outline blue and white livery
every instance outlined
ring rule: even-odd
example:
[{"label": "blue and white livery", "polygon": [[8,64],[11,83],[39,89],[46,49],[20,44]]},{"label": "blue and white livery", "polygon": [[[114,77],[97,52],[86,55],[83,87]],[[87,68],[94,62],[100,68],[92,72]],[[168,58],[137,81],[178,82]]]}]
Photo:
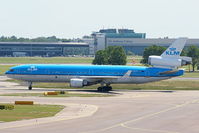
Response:
[{"label": "blue and white livery", "polygon": [[138,84],[157,81],[168,79],[174,77],[183,75],[184,71],[182,70],[178,70],[177,68],[190,62],[192,60],[186,56],[186,59],[181,59],[180,54],[185,44],[185,38],[181,38],[176,41],[160,56],[149,56],[149,64],[154,66],[153,67],[133,66],[128,66],[94,65],[63,65],[47,64],[49,65],[43,64],[34,64],[22,65],[13,67],[8,71],[5,74],[9,77],[14,79],[21,80],[29,82],[29,89],[32,90],[32,82],[69,82],[71,87],[81,87],[88,86],[100,83],[102,86],[98,87],[98,91],[108,91],[112,90],[111,84]]}]

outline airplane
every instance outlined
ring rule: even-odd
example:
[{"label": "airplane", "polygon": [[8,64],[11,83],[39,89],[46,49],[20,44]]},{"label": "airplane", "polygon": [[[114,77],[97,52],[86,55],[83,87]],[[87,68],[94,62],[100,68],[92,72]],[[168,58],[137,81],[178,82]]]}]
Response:
[{"label": "airplane", "polygon": [[185,70],[177,69],[181,66],[186,65],[191,63],[192,59],[189,57],[184,57],[180,56],[181,52],[185,45],[187,38],[179,38],[172,43],[160,56],[149,56],[148,64],[153,66],[152,67],[138,66],[130,66],[108,65],[74,65],[52,64],[29,64],[16,66],[11,68],[5,73],[7,77],[28,82],[29,84],[29,90],[32,90],[32,82],[69,82],[71,87],[79,88],[96,84],[102,84],[97,89],[98,91],[103,92],[112,90],[111,84],[138,84],[152,82],[169,79],[174,77],[183,75]]}]

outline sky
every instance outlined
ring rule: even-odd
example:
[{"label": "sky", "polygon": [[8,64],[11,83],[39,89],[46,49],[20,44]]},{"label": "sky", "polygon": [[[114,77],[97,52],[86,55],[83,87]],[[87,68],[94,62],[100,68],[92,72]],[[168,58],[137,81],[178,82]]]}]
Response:
[{"label": "sky", "polygon": [[153,38],[166,37],[173,38],[180,37],[199,38],[199,0],[0,0],[0,36],[10,36],[14,35],[18,37],[26,37],[33,38],[43,36],[52,36],[54,35],[60,38],[80,38],[85,35],[90,35],[94,31],[99,31],[99,29],[108,28],[126,28],[133,29],[139,33],[146,33],[147,38]]}]

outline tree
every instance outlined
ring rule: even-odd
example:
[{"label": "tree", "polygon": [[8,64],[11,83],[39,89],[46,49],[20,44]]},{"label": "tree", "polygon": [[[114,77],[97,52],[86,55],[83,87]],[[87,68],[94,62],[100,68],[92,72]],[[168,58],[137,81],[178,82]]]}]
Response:
[{"label": "tree", "polygon": [[181,53],[181,56],[186,56],[186,50],[184,48]]},{"label": "tree", "polygon": [[96,56],[95,54],[95,59],[93,60],[93,64],[104,65],[108,64],[115,65],[125,65],[126,63],[126,57],[127,59],[124,49],[120,46],[110,46],[104,50],[101,50],[97,51]]},{"label": "tree", "polygon": [[166,49],[167,48],[160,46],[155,45],[148,47],[144,49],[143,58],[144,59],[140,62],[145,64],[148,63],[148,57],[151,55],[158,55],[158,56],[162,54]]},{"label": "tree", "polygon": [[17,41],[17,37],[15,36],[11,36],[9,40],[12,42]]},{"label": "tree", "polygon": [[112,46],[111,45],[110,50],[106,51],[109,52],[109,56],[108,63],[112,65],[126,65],[126,57],[127,59],[124,49],[120,46]]},{"label": "tree", "polygon": [[105,50],[100,50],[96,52],[95,58],[92,63],[93,64],[103,65],[108,64],[108,62],[107,55]]},{"label": "tree", "polygon": [[187,56],[192,57],[192,67],[193,73],[195,71],[195,67],[198,63],[199,65],[199,48],[195,46],[190,46],[189,48],[188,46],[187,52]]},{"label": "tree", "polygon": [[59,41],[63,42],[67,42],[76,41],[78,40],[78,42],[81,42],[81,39],[60,39],[55,36],[45,37],[39,37],[31,39],[27,38],[23,38],[23,37],[18,38],[15,36],[7,37],[1,36],[0,38],[0,42],[59,42]]}]

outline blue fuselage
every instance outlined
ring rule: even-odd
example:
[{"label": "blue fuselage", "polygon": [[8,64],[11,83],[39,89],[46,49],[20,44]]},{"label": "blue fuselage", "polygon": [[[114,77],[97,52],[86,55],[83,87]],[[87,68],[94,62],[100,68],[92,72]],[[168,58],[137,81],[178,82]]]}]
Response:
[{"label": "blue fuselage", "polygon": [[149,67],[135,66],[118,66],[98,65],[57,65],[32,64],[28,65],[22,65],[14,67],[13,67],[8,71],[4,74],[10,75],[8,74],[25,75],[66,75],[85,76],[123,76],[128,70],[132,70],[130,76],[141,77],[172,77],[179,76],[183,75],[184,71],[183,70],[179,70],[175,73],[169,74],[159,74],[162,72],[169,71],[172,69],[162,68]]},{"label": "blue fuselage", "polygon": [[[28,65],[22,65],[14,67],[13,67],[8,71],[5,74],[9,77],[16,79],[32,82],[70,82],[70,79],[75,78],[82,78],[88,80],[89,82],[93,82],[99,80],[99,79],[108,81],[111,83],[143,83],[157,81],[167,79],[174,77],[183,75],[184,71],[183,70],[179,70],[175,72],[169,73],[163,73],[168,71],[172,71],[172,69],[162,68],[149,67],[137,66],[119,66],[97,65],[56,65],[34,64],[30,64]],[[122,78],[129,70],[130,74],[126,78]],[[118,77],[117,79],[113,77]]]}]

